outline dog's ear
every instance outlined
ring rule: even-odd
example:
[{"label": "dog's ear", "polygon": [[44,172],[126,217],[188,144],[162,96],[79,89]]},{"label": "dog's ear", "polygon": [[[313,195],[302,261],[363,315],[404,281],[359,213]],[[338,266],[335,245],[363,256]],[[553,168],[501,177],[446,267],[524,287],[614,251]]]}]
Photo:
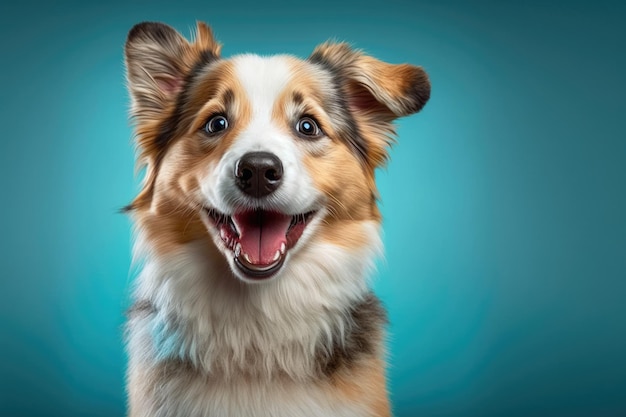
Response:
[{"label": "dog's ear", "polygon": [[318,63],[330,69],[339,79],[350,106],[353,110],[376,114],[391,119],[415,113],[421,110],[430,97],[430,83],[427,75],[422,68],[408,64],[391,64],[383,62],[353,49],[347,43],[325,43],[317,47],[309,58],[311,62]]},{"label": "dog's ear", "polygon": [[383,62],[352,48],[347,43],[325,43],[317,47],[309,57],[309,61],[325,67],[336,77],[338,85],[349,109],[357,121],[365,127],[361,134],[368,143],[370,162],[374,167],[384,163],[387,158],[387,147],[392,141],[393,128],[391,122],[396,118],[418,112],[423,108],[430,96],[430,83],[426,72],[420,67],[408,64],[391,64]]},{"label": "dog's ear", "polygon": [[132,115],[141,122],[142,119],[153,120],[159,116],[165,108],[173,102],[184,84],[185,78],[192,70],[194,65],[200,60],[208,61],[219,58],[221,45],[215,41],[211,29],[204,23],[198,21],[195,41],[190,43],[173,28],[165,24],[153,22],[146,22],[135,25],[129,32],[125,46],[125,54],[128,86],[132,100]]},{"label": "dog's ear", "polygon": [[189,42],[170,26],[161,23],[145,22],[135,25],[129,32],[125,46],[125,59],[128,87],[132,101],[131,115],[137,125],[135,138],[139,152],[137,156],[137,166],[146,168],[142,191],[125,210],[131,210],[150,203],[156,174],[155,165],[162,151],[158,143],[160,124],[165,118],[167,113],[174,109],[177,99],[188,78],[195,70],[212,61],[219,59],[221,45],[215,41],[211,29],[204,23],[198,21],[194,42]]}]

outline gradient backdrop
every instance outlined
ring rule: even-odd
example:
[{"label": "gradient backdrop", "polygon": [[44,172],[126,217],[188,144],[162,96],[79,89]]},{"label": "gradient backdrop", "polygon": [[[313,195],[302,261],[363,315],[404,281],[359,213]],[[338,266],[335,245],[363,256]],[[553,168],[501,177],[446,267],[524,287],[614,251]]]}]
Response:
[{"label": "gradient backdrop", "polygon": [[197,18],[210,22],[223,44],[225,56],[243,52],[307,54],[328,37],[348,41],[385,61],[422,64],[432,77],[432,99],[421,114],[398,121],[400,139],[388,168],[379,173],[387,257],[381,264],[375,288],[390,310],[390,385],[396,416],[625,416],[626,410],[626,136],[625,131],[626,7],[616,2],[524,2],[523,6],[481,2],[360,2],[352,4],[316,1],[261,6],[253,1],[206,1],[163,3],[144,1],[95,5],[77,1],[45,5],[24,1],[0,5],[1,102],[0,181],[2,200],[0,207],[0,416],[120,416],[125,413],[124,356],[121,327],[129,293],[130,223],[117,209],[129,202],[137,190],[127,117],[128,96],[124,86],[122,46],[130,26],[142,20],[163,20],[188,35]]}]

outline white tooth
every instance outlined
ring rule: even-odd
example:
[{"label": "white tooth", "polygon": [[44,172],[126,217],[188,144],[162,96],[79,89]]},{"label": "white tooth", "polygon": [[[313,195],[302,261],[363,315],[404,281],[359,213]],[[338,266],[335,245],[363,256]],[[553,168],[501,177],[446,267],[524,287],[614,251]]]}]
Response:
[{"label": "white tooth", "polygon": [[236,257],[239,257],[241,253],[241,250],[242,248],[240,243],[237,243],[235,247],[235,248],[234,252]]},{"label": "white tooth", "polygon": [[235,220],[235,218],[234,217],[230,217],[230,221],[231,220],[236,232],[240,237],[241,235],[240,229],[241,231],[241,229]]},{"label": "white tooth", "polygon": [[282,242],[281,245],[280,250],[281,254],[283,254],[284,255],[286,251],[286,246],[284,242]]},{"label": "white tooth", "polygon": [[222,240],[226,241],[227,239],[227,237],[225,229],[221,228],[220,229],[220,236]]},{"label": "white tooth", "polygon": [[246,253],[244,253],[243,256],[245,260],[249,263],[252,263],[250,259],[248,254]]},{"label": "white tooth", "polygon": [[279,259],[280,255],[281,255],[280,250],[276,250],[278,251],[276,252],[272,261],[273,262],[277,261]]}]

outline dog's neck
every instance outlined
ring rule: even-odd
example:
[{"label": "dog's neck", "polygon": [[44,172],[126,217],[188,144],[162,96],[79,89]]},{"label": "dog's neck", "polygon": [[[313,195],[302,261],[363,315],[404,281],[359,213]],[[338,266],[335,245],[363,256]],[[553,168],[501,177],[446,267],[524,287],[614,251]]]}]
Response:
[{"label": "dog's neck", "polygon": [[380,246],[377,230],[373,227],[371,244],[359,251],[343,249],[329,244],[316,243],[297,253],[278,279],[256,285],[243,283],[235,279],[227,264],[209,243],[193,242],[166,256],[144,255],[150,252],[140,248],[145,259],[137,281],[134,307],[128,324],[141,332],[128,341],[131,349],[139,349],[143,359],[156,362],[174,360],[188,362],[201,372],[222,376],[226,378],[244,375],[251,377],[277,377],[283,375],[296,380],[311,378],[331,372],[346,361],[355,360],[359,354],[380,349],[378,337],[368,333],[377,328],[384,316],[376,298],[369,292],[367,279]]}]

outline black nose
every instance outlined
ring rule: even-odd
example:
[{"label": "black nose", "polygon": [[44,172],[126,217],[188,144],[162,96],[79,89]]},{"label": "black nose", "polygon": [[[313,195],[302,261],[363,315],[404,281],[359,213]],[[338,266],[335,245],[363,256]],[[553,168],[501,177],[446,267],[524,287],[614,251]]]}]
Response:
[{"label": "black nose", "polygon": [[242,191],[251,196],[258,198],[266,196],[273,192],[279,187],[282,180],[283,172],[282,164],[279,158],[274,154],[267,152],[252,152],[244,155],[236,164],[234,173],[237,184]]}]

